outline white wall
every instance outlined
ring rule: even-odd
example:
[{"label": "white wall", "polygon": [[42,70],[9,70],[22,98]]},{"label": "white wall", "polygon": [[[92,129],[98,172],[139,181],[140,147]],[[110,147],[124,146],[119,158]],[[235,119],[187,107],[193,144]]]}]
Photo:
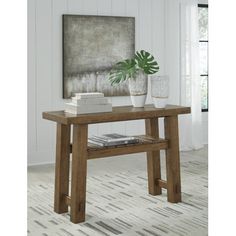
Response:
[{"label": "white wall", "polygon": [[[65,100],[62,99],[62,14],[114,15],[119,16],[136,16],[136,49],[145,49],[152,52],[155,56],[160,65],[160,73],[164,74],[164,0],[29,0],[28,3],[28,48],[28,58],[29,62],[28,71],[28,135],[28,163],[31,164],[54,162],[55,148],[55,124],[42,119],[42,112],[44,111],[64,109],[64,104]],[[89,133],[99,134],[106,132],[117,132],[131,134],[144,133],[144,121],[130,121],[128,122],[119,122],[106,124],[92,125],[89,128]],[[110,100],[114,106],[130,104],[130,97],[112,97]],[[151,103],[150,95],[147,102]]]},{"label": "white wall", "polygon": [[[121,16],[136,16],[136,50],[143,49],[152,52],[160,65],[160,70],[159,74],[169,74],[171,79],[171,93],[170,102],[174,104],[179,104],[179,62],[178,19],[178,1],[168,0],[28,0],[28,165],[54,162],[55,152],[55,124],[49,121],[42,119],[42,112],[52,110],[63,110],[65,100],[62,99],[62,14],[108,15]],[[117,132],[127,134],[135,134],[144,133],[144,120],[91,125],[89,128],[89,134],[101,134],[107,132]],[[130,97],[111,97],[110,100],[114,106],[121,105],[130,105]],[[151,103],[150,95],[148,95],[147,103]],[[204,137],[207,143],[207,132]]]}]

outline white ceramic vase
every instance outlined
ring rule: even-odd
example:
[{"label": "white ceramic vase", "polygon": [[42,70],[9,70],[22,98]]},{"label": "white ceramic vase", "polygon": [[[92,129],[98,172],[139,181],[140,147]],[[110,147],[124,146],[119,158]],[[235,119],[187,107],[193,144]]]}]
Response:
[{"label": "white ceramic vase", "polygon": [[162,76],[152,75],[151,77],[150,75],[151,81],[151,94],[154,106],[157,108],[165,108],[167,104],[168,100],[169,92],[169,77],[167,76]]},{"label": "white ceramic vase", "polygon": [[155,108],[165,108],[168,102],[168,98],[158,98],[152,97],[153,103]]},{"label": "white ceramic vase", "polygon": [[144,107],[146,101],[148,85],[148,78],[146,74],[142,71],[140,71],[135,78],[130,78],[129,81],[129,88],[131,100],[133,107]]}]

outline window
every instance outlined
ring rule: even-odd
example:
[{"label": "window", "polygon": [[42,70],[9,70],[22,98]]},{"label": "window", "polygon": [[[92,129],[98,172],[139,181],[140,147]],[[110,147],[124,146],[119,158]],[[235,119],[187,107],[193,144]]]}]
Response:
[{"label": "window", "polygon": [[201,101],[202,111],[208,111],[208,5],[204,4],[199,4],[198,6],[199,26],[199,39],[200,59],[200,65],[201,85]]}]

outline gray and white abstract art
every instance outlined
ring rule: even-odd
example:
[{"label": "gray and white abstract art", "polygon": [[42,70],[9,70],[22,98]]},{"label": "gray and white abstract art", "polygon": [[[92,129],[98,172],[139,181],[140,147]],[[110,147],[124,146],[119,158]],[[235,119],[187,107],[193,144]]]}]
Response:
[{"label": "gray and white abstract art", "polygon": [[74,15],[63,15],[63,98],[69,98],[76,92],[93,92],[95,91],[102,92],[107,96],[125,96],[129,95],[128,87],[126,83],[112,87],[108,80],[108,74],[112,66],[119,61],[133,56],[135,52],[135,18],[133,17],[96,16]]}]

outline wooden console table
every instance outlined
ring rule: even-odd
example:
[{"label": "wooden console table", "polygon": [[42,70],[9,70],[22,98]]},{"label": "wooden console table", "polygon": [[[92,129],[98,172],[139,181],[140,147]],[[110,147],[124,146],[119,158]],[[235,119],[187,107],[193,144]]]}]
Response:
[{"label": "wooden console table", "polygon": [[[55,187],[54,198],[54,211],[58,213],[64,213],[68,211],[68,206],[70,206],[70,216],[73,223],[85,222],[86,190],[87,160],[97,158],[134,153],[143,152],[147,153],[148,188],[151,195],[160,195],[163,187],[167,189],[167,199],[169,202],[176,203],[181,201],[181,188],[180,169],[179,148],[178,125],[178,115],[190,113],[190,108],[172,105],[168,105],[166,108],[156,109],[151,104],[142,108],[134,108],[130,106],[117,107],[113,107],[113,111],[109,113],[98,113],[82,115],[75,115],[67,113],[63,111],[43,112],[43,118],[57,122],[56,147]],[[140,143],[113,147],[100,147],[88,144],[88,124],[132,120],[145,119],[146,133],[146,137]],[[161,180],[160,153],[161,148],[166,150],[166,165],[167,181]],[[158,118],[164,117],[165,133],[165,139],[159,138],[159,131]],[[70,153],[72,153],[72,163],[71,192],[69,196],[69,169]],[[71,144],[70,140],[71,126],[73,124],[73,139]]]}]

